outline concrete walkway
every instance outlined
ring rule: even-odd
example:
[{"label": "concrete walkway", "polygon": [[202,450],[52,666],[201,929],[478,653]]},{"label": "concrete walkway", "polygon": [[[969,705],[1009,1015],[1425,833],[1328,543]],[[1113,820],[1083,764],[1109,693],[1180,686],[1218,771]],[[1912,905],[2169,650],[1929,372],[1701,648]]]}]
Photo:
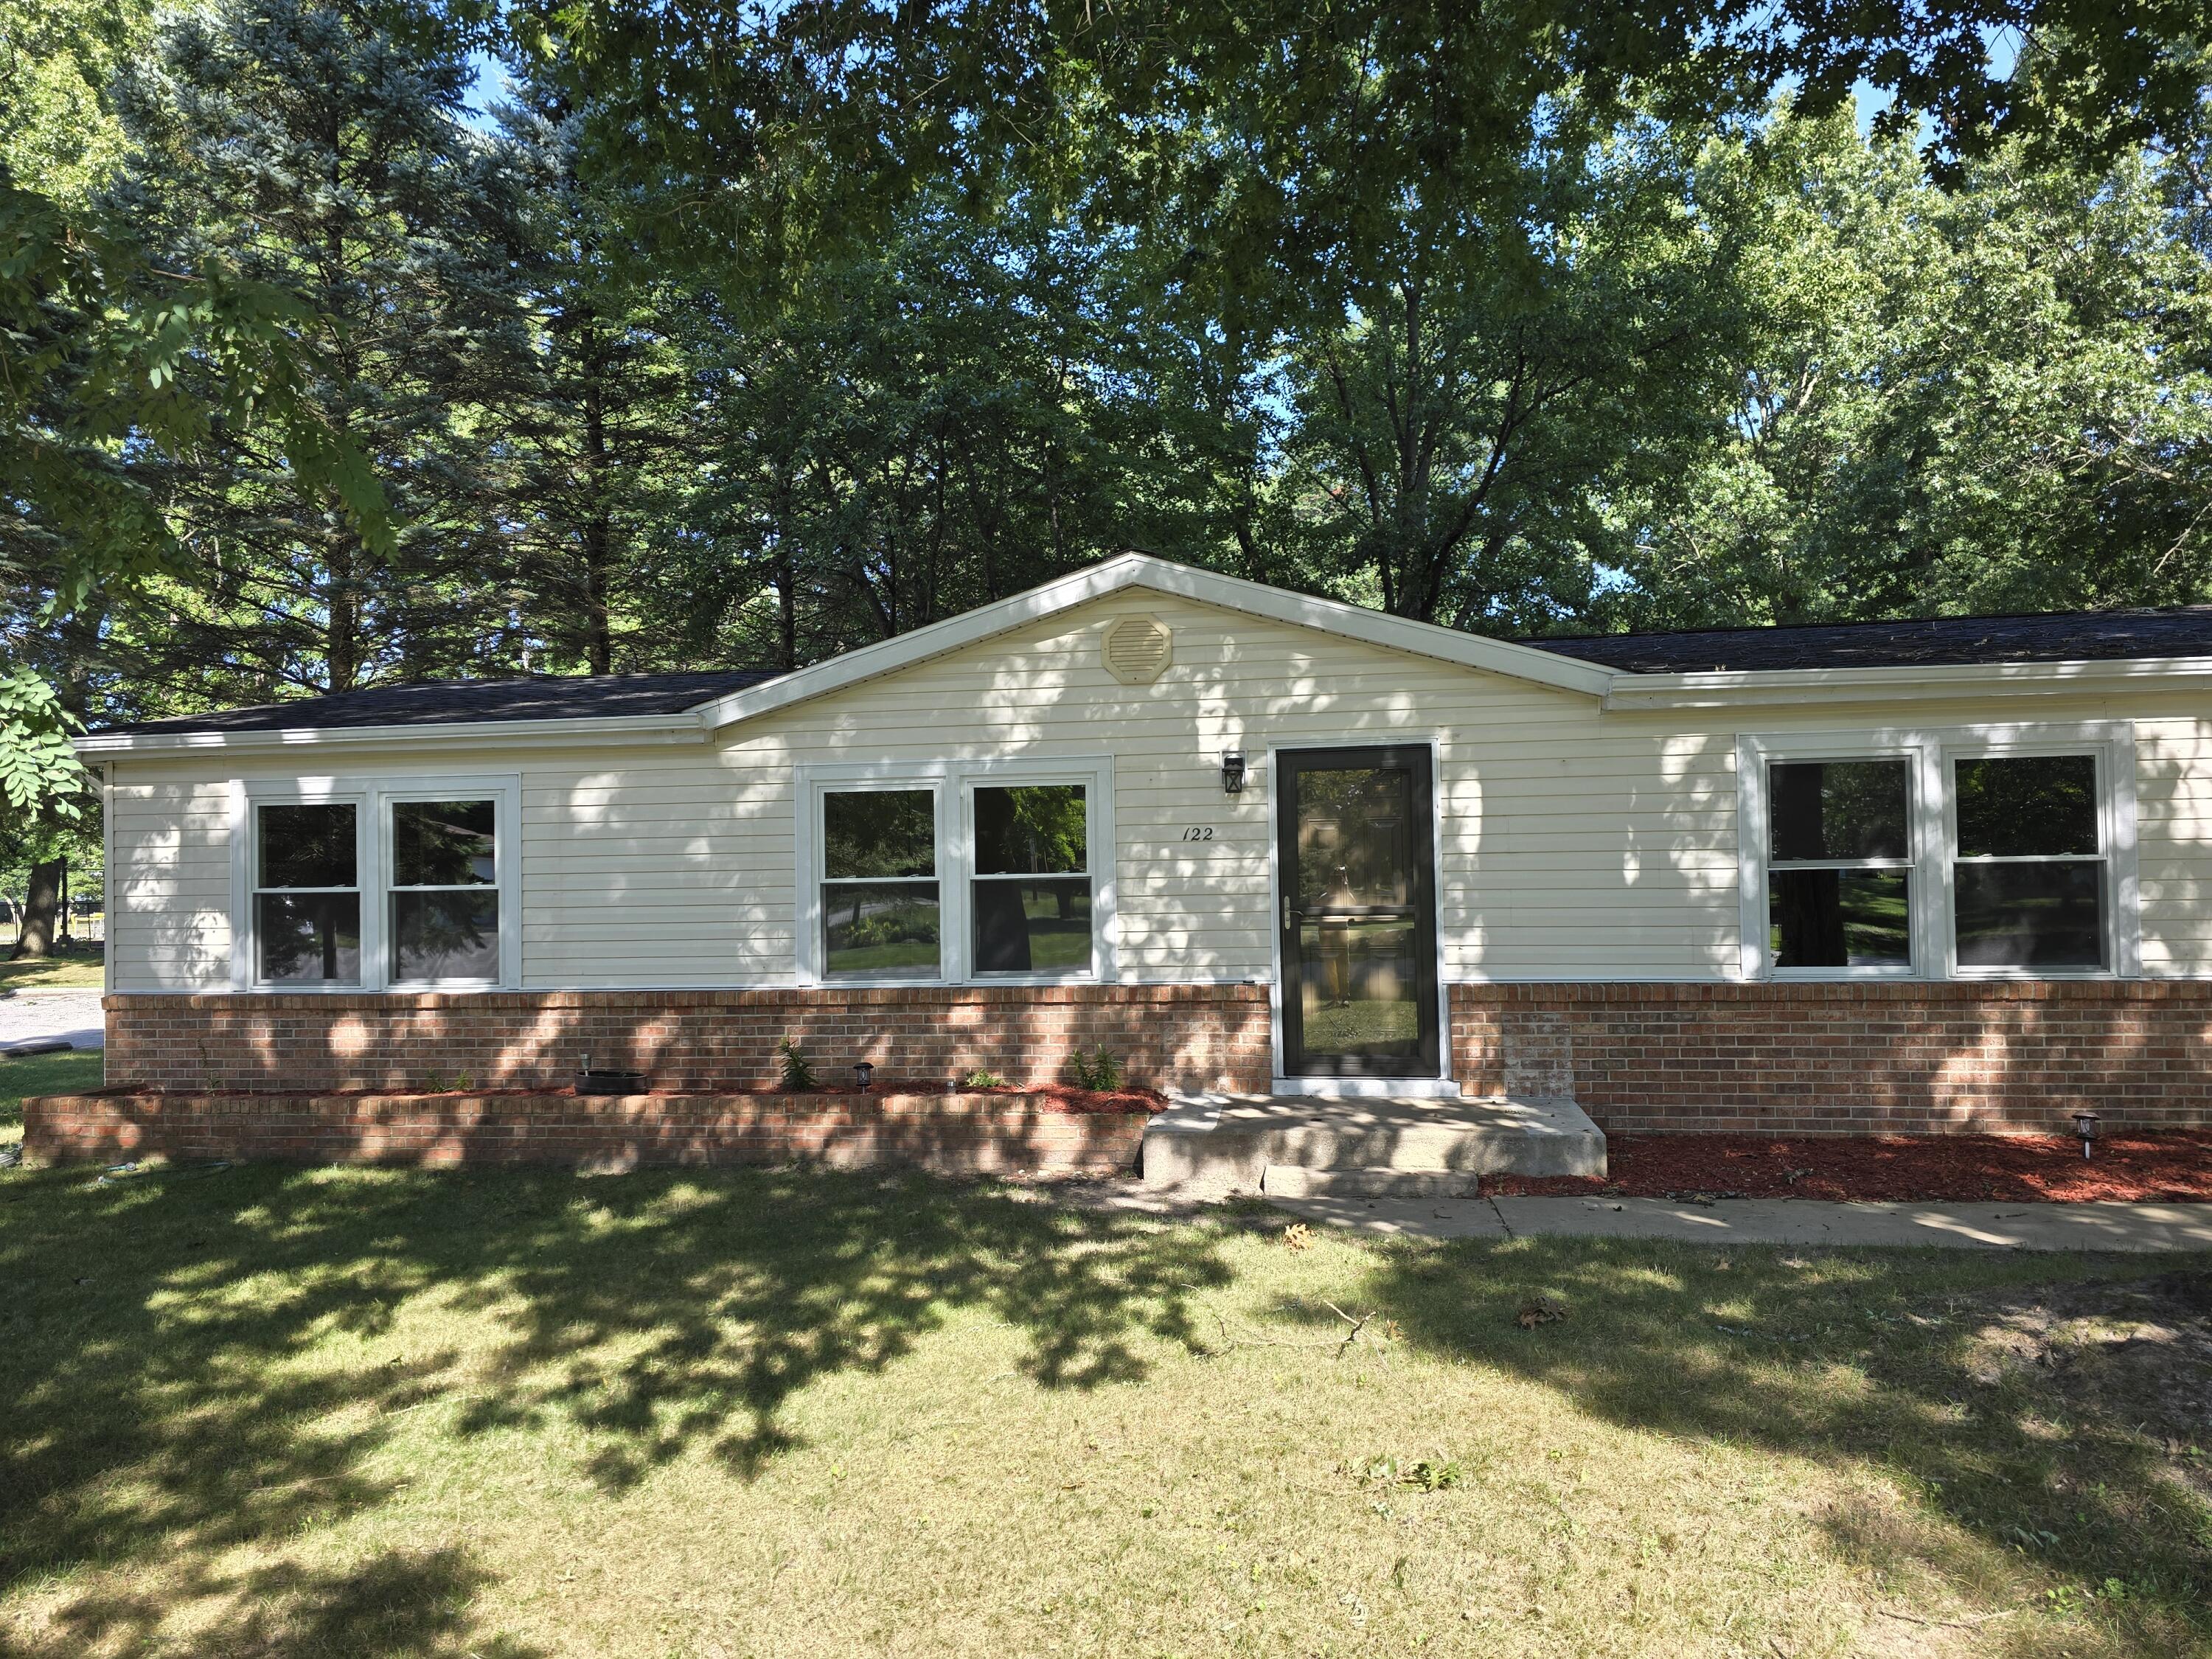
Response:
[{"label": "concrete walkway", "polygon": [[1972,1248],[2005,1249],[2148,1251],[2212,1250],[2212,1203],[1958,1204],[1839,1203],[1808,1200],[1717,1200],[1707,1206],[1637,1198],[1507,1198],[1449,1200],[1271,1198],[1277,1207],[1310,1221],[1370,1232],[1435,1238],[1482,1237],[1501,1240],[1530,1235],[1658,1239],[1694,1243]]},{"label": "concrete walkway", "polygon": [[0,995],[0,1048],[27,1041],[58,1038],[70,1042],[75,1048],[96,1049],[104,1047],[104,1016],[101,1006],[102,993],[95,988],[36,989],[26,988]]}]

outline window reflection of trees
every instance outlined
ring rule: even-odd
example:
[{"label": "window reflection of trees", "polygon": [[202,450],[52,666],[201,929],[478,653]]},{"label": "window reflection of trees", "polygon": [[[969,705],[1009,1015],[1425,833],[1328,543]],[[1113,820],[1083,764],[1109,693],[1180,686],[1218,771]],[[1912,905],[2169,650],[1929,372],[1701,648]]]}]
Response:
[{"label": "window reflection of trees", "polygon": [[266,804],[258,807],[257,877],[253,922],[259,980],[276,984],[345,983],[358,981],[360,971],[360,897],[357,881],[357,809],[350,803]]},{"label": "window reflection of trees", "polygon": [[1297,886],[1299,908],[1310,911],[1345,906],[1401,906],[1411,903],[1411,777],[1402,768],[1301,770],[1297,775]]},{"label": "window reflection of trees", "polygon": [[1092,968],[1091,882],[1087,872],[1087,790],[1079,784],[977,787],[974,792],[975,866],[970,886],[975,970],[980,973],[1085,973]]},{"label": "window reflection of trees", "polygon": [[392,897],[393,976],[400,981],[496,980],[500,975],[495,802],[489,800],[396,802],[392,809],[394,889]]}]

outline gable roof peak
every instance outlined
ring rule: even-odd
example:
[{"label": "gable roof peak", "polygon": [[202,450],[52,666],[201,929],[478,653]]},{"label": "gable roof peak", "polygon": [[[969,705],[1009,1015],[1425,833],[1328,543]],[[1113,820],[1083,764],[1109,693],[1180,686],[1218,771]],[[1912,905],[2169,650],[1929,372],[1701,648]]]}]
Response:
[{"label": "gable roof peak", "polygon": [[1019,593],[716,699],[702,707],[702,719],[714,729],[896,672],[1121,592],[1139,588],[1594,697],[1604,696],[1617,672],[1525,645],[1499,641],[1199,568],[1130,549]]}]

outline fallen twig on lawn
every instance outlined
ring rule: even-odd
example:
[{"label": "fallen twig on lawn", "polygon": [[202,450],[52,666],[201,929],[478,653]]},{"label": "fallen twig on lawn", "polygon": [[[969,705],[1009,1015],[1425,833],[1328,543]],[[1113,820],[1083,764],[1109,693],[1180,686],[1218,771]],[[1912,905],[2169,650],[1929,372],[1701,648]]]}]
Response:
[{"label": "fallen twig on lawn", "polygon": [[1356,1341],[1365,1327],[1375,1316],[1373,1311],[1356,1318],[1322,1297],[1322,1304],[1350,1325],[1351,1328],[1338,1345],[1339,1355]]},{"label": "fallen twig on lawn", "polygon": [[1876,1608],[1877,1612],[1893,1619],[1931,1627],[1972,1628],[2012,1614],[2021,1610],[2016,1607],[2008,1607],[1988,1613],[1954,1619],[1932,1619],[1887,1608]]},{"label": "fallen twig on lawn", "polygon": [[[1378,1317],[1376,1311],[1354,1316],[1323,1297],[1321,1303],[1351,1328],[1341,1338],[1297,1339],[1231,1334],[1224,1317],[1217,1312],[1212,1315],[1220,1331],[1222,1344],[1217,1353],[1243,1347],[1328,1348],[1340,1358]],[[1386,1342],[1398,1334],[1395,1320],[1383,1319],[1378,1339]]]},{"label": "fallen twig on lawn", "polygon": [[434,1394],[408,1405],[389,1408],[378,1413],[380,1418],[388,1418],[413,1412],[434,1405],[452,1402],[460,1402],[486,1397],[480,1390]]}]

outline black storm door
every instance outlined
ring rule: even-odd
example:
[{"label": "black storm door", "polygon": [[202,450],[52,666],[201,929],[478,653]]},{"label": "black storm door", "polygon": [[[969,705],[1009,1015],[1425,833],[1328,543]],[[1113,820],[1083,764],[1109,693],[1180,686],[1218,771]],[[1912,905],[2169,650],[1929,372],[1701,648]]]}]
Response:
[{"label": "black storm door", "polygon": [[1285,1067],[1291,1077],[1439,1077],[1431,756],[1426,746],[1279,751],[1276,757]]}]

